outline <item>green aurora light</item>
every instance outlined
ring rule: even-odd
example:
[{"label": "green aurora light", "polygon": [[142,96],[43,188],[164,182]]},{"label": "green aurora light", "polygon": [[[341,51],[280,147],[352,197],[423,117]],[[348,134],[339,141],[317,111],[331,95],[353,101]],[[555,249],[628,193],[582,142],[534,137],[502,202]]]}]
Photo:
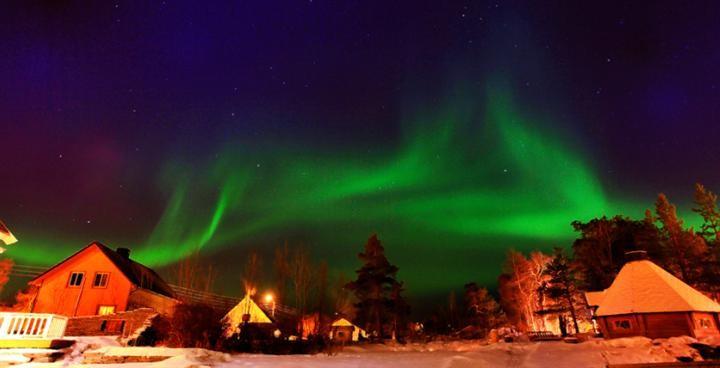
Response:
[{"label": "green aurora light", "polygon": [[[317,258],[326,258],[333,268],[349,271],[357,267],[355,256],[370,232],[378,232],[393,261],[400,266],[402,279],[407,280],[410,289],[422,283],[422,290],[437,291],[472,280],[492,284],[499,271],[498,254],[511,247],[518,249],[547,248],[553,245],[567,246],[574,235],[570,224],[573,220],[620,213],[638,217],[650,204],[610,200],[586,159],[559,142],[557,137],[539,131],[537,122],[525,118],[513,105],[508,93],[489,93],[484,108],[462,108],[458,103],[431,119],[418,119],[394,151],[356,151],[319,153],[285,147],[267,152],[229,147],[199,170],[189,170],[182,160],[169,165],[160,177],[160,184],[170,194],[167,207],[143,246],[134,250],[134,258],[153,266],[170,265],[199,248],[207,256],[237,247],[243,249],[259,245],[279,245],[288,233],[301,233]],[[15,255],[19,262],[50,264],[68,255],[60,249],[49,247],[47,240],[26,239],[32,246],[18,247]]]}]

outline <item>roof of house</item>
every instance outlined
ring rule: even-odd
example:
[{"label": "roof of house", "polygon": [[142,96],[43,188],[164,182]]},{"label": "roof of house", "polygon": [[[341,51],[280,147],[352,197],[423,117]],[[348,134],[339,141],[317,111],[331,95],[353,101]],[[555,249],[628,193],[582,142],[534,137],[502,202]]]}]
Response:
[{"label": "roof of house", "polygon": [[595,307],[599,306],[602,302],[605,296],[606,289],[601,291],[597,291],[585,292],[585,296],[588,306]]},{"label": "roof of house", "polygon": [[127,277],[129,281],[138,287],[166,296],[174,298],[174,293],[171,287],[153,270],[118,253],[99,242],[96,241],[89,244],[67,258],[36,277],[32,281],[39,280],[61,265],[92,247],[96,247]]},{"label": "roof of house", "polygon": [[337,319],[332,322],[331,326],[336,327],[353,327],[361,330],[363,329],[353,323],[347,319],[342,317]]},{"label": "roof of house", "polygon": [[639,260],[626,263],[620,271],[610,287],[604,291],[604,296],[601,300],[596,315],[603,316],[638,313],[683,312],[695,311],[702,312],[720,312],[720,305],[652,262],[647,260]]}]

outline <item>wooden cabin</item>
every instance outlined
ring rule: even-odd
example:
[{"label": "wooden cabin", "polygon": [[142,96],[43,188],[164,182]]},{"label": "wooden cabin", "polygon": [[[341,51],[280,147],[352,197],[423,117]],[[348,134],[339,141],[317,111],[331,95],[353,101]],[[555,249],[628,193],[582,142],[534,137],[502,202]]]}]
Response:
[{"label": "wooden cabin", "polygon": [[98,242],[93,242],[32,280],[29,284],[37,289],[29,310],[34,313],[50,313],[72,317],[102,315],[109,315],[141,308],[150,308],[159,313],[170,314],[177,303],[172,289],[156,272],[130,259],[130,251],[124,247],[113,250]]},{"label": "wooden cabin", "polygon": [[609,288],[601,292],[586,293],[586,298],[595,315],[601,332],[608,338],[614,338],[632,336],[646,336],[650,338],[663,338],[686,335],[696,338],[711,335],[720,335],[718,315],[720,311],[720,305],[705,295],[685,283],[649,260],[641,259],[631,261],[625,264]]}]

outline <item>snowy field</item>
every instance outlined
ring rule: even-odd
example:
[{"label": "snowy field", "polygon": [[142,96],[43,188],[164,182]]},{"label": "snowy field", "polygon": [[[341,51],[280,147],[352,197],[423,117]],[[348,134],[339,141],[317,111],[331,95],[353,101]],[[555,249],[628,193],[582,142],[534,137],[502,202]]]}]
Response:
[{"label": "snowy field", "polygon": [[[99,364],[82,364],[82,354],[78,351],[67,356],[65,360],[52,363],[31,363],[19,364],[14,367],[61,367],[122,368],[211,367],[234,368],[245,367],[272,368],[413,368],[432,367],[453,368],[476,367],[521,367],[536,368],[552,366],[553,368],[604,367],[609,363],[630,363],[674,361],[676,356],[691,355],[695,352],[687,347],[686,340],[680,338],[653,342],[644,338],[600,340],[576,344],[559,342],[519,343],[501,343],[489,345],[470,341],[442,343],[397,345],[367,345],[347,347],[337,354],[299,355],[274,356],[270,355],[241,354],[233,355],[198,349],[142,348],[132,348],[107,346],[97,349],[87,349],[85,353],[100,353],[106,356],[168,356],[166,360],[149,363]],[[3,353],[11,356],[11,350]]]}]

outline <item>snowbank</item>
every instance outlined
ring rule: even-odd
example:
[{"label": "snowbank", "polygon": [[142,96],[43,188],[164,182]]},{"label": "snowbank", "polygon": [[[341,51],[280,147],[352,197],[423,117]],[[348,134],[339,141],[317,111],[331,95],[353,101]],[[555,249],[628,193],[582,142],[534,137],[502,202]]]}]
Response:
[{"label": "snowbank", "polygon": [[[543,368],[550,365],[554,368],[604,368],[608,364],[659,362],[674,362],[679,357],[696,360],[700,359],[696,351],[687,345],[697,341],[688,337],[652,340],[644,337],[607,340],[596,340],[575,344],[568,344],[561,341],[487,344],[483,341],[440,341],[423,344],[369,344],[349,346],[333,355],[322,354],[314,355],[285,355],[281,356],[250,354],[231,355],[203,349],[191,349],[106,346],[85,350],[80,357],[68,358],[63,362],[46,364],[26,363],[20,367],[62,367],[66,366],[96,368],[196,368],[206,366],[225,368],[253,367],[260,368],[404,368],[445,367],[449,368],[482,367],[514,367]],[[110,362],[126,364],[86,364],[90,361],[82,359],[93,355],[108,358]]]}]

